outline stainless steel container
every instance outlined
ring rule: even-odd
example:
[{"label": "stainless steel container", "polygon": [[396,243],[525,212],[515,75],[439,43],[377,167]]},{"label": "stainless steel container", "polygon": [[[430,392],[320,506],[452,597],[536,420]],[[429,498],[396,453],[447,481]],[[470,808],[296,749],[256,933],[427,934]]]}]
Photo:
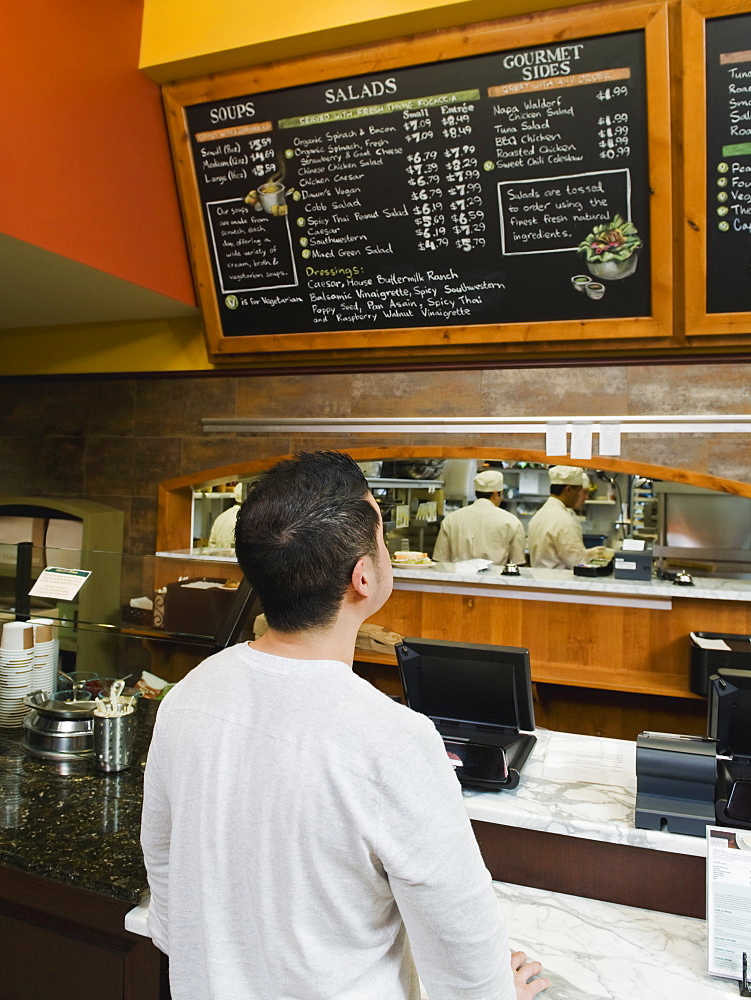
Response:
[{"label": "stainless steel container", "polygon": [[47,692],[37,691],[27,696],[24,700],[26,705],[32,709],[26,717],[23,724],[24,732],[23,745],[31,753],[37,756],[58,759],[65,759],[90,755],[93,749],[93,713],[95,705],[93,701],[60,702],[52,700]]},{"label": "stainless steel container", "polygon": [[130,766],[133,761],[135,737],[137,725],[135,712],[132,707],[128,713],[112,717],[94,716],[94,754],[97,766],[103,771],[110,772],[122,770]]}]

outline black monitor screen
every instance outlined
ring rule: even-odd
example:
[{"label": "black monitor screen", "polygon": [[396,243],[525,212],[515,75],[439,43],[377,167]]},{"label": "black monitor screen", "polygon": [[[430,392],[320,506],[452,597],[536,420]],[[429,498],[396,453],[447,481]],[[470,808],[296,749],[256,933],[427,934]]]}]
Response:
[{"label": "black monitor screen", "polygon": [[534,730],[529,654],[528,649],[409,638],[405,638],[397,653],[407,703],[414,709],[433,718],[452,722],[494,726],[516,730]]},{"label": "black monitor screen", "polygon": [[738,757],[751,757],[751,670],[721,668],[710,678],[708,712],[708,736],[717,739],[717,752],[722,755]]}]

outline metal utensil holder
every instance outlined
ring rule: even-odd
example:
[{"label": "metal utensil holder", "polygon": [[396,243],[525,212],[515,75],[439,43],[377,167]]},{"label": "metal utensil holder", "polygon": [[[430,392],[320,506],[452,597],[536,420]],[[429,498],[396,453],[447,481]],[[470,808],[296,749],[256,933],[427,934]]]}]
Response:
[{"label": "metal utensil holder", "polygon": [[135,737],[137,727],[135,711],[131,709],[128,713],[112,717],[94,716],[94,757],[98,768],[107,772],[119,771],[128,768],[133,763]]}]

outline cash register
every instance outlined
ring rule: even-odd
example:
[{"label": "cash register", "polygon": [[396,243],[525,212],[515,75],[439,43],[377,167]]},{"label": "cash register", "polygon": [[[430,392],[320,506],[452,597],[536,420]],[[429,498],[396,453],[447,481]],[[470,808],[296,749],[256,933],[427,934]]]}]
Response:
[{"label": "cash register", "polygon": [[443,739],[447,754],[462,785],[485,790],[511,789],[518,785],[521,771],[536,742],[529,656],[528,649],[405,637],[395,648],[406,702],[413,709],[430,717]]}]

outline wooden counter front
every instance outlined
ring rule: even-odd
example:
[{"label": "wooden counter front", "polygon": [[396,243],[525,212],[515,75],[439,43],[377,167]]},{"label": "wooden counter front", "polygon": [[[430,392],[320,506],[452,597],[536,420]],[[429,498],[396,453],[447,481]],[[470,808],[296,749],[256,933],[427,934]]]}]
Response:
[{"label": "wooden counter front", "polygon": [[[632,739],[643,729],[704,734],[707,701],[689,690],[690,631],[704,631],[751,634],[751,603],[673,596],[672,610],[587,603],[562,603],[544,600],[538,590],[529,600],[490,596],[395,589],[386,605],[370,621],[407,636],[523,647],[530,649],[532,679],[536,686],[538,724],[554,729]],[[368,662],[368,654],[357,655],[355,660]],[[388,672],[388,667],[380,665],[380,674]]]}]

